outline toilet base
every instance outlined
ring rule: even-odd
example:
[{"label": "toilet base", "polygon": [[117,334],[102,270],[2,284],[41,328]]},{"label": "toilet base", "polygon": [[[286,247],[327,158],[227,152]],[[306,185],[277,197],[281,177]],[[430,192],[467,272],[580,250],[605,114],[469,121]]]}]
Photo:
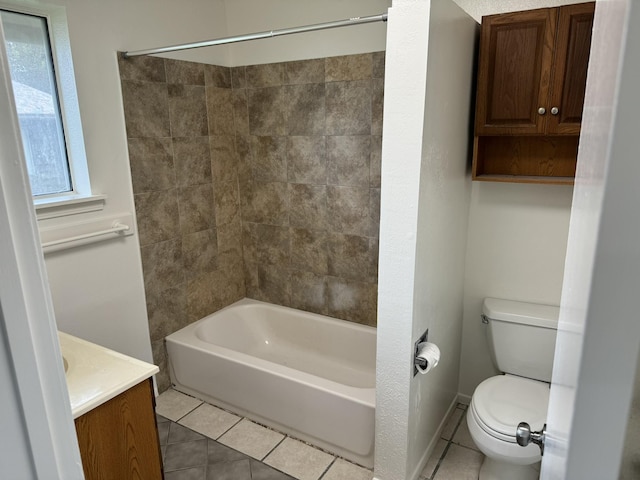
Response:
[{"label": "toilet base", "polygon": [[539,474],[540,462],[530,465],[516,465],[498,461],[485,456],[479,475],[478,480],[539,480]]}]

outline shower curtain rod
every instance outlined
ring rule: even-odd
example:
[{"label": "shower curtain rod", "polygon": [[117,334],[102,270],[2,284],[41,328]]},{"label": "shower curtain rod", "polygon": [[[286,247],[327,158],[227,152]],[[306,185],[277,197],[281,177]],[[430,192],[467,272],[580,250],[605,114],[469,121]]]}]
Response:
[{"label": "shower curtain rod", "polygon": [[261,32],[228,37],[198,42],[163,47],[159,48],[124,52],[123,55],[126,58],[136,56],[155,54],[219,45],[273,37],[307,32],[349,26],[370,23],[387,21],[387,13],[377,15],[352,18],[317,24]]}]

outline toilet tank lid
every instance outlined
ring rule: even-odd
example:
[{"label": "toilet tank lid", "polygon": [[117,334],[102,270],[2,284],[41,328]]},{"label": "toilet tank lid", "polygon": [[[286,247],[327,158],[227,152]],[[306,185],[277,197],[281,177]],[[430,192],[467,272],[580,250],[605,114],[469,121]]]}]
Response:
[{"label": "toilet tank lid", "polygon": [[490,319],[514,323],[524,324],[553,329],[557,329],[558,318],[559,314],[559,307],[555,306],[537,304],[492,298],[485,298],[483,306],[483,314]]}]

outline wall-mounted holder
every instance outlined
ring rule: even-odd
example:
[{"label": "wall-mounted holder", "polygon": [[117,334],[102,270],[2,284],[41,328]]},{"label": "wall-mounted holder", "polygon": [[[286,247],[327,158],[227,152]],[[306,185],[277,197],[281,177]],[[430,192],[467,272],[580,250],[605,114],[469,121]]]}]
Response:
[{"label": "wall-mounted holder", "polygon": [[428,328],[416,341],[414,344],[414,355],[413,372],[413,376],[415,376],[419,373],[418,366],[426,367],[422,358],[418,358],[419,345],[427,341],[428,337]]},{"label": "wall-mounted holder", "polygon": [[434,344],[427,341],[428,335],[428,330],[414,343],[414,357],[413,368],[414,376],[418,373],[425,374],[429,372],[438,365],[440,358],[440,351],[437,345]]}]

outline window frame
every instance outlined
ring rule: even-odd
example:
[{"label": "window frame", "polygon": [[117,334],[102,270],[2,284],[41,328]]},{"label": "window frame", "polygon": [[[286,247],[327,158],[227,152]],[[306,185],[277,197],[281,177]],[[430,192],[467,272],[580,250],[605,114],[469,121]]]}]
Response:
[{"label": "window frame", "polygon": [[0,0],[0,9],[17,13],[43,18],[46,22],[60,111],[72,187],[72,191],[44,195],[32,196],[38,220],[80,213],[102,210],[107,196],[92,193],[76,84],[65,7],[49,5],[26,5],[14,0]]}]

